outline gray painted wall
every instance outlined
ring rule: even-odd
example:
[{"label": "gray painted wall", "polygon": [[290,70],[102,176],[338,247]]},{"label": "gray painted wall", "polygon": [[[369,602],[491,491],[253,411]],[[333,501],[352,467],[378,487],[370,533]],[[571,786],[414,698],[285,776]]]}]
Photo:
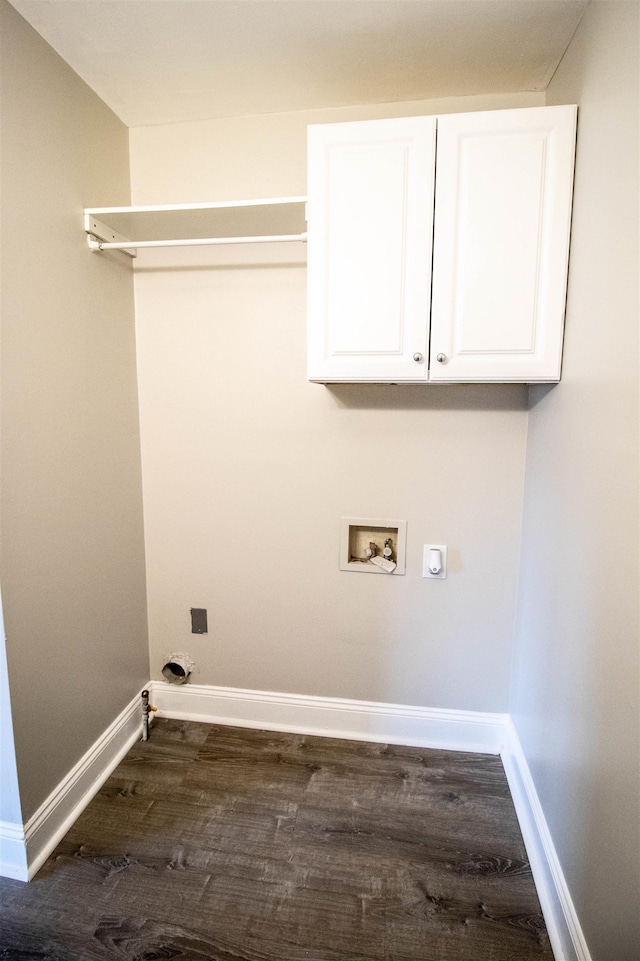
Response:
[{"label": "gray painted wall", "polygon": [[636,961],[640,954],[640,829],[638,590],[638,344],[639,4],[592,2],[548,91],[547,103],[579,103],[578,143],[564,369],[559,387],[531,389],[519,606],[515,643],[511,709],[594,961]]},{"label": "gray painted wall", "polygon": [[94,256],[87,250],[82,232],[82,206],[129,202],[128,130],[4,0],[0,0],[2,171],[1,438],[1,571],[16,757],[24,819],[34,811],[148,679],[148,660],[132,280],[131,269],[121,255]]},{"label": "gray painted wall", "polygon": [[[140,251],[135,274],[151,661],[152,677],[158,677],[165,656],[173,649],[189,651],[198,665],[197,683],[473,710],[507,710],[521,520],[526,434],[526,387],[509,385],[405,386],[308,384],[306,377],[306,259],[301,244],[264,247]],[[295,195],[306,193],[306,129],[308,123],[522,106],[541,102],[540,95],[519,94],[365,106],[137,128],[131,131],[132,195],[136,204]],[[405,576],[376,576],[339,570],[340,516],[406,519],[407,567]],[[449,577],[441,582],[422,578],[422,544],[448,544]],[[189,609],[193,606],[209,609],[209,634],[190,635]]]}]

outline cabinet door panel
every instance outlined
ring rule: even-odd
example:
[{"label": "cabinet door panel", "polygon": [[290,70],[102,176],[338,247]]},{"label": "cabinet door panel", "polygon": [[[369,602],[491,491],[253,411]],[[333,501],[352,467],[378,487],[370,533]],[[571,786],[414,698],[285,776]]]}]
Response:
[{"label": "cabinet door panel", "polygon": [[[329,158],[332,198],[331,216],[327,239],[327,256],[330,267],[326,287],[330,353],[398,353],[401,349],[403,286],[403,239],[406,190],[407,144],[397,143],[382,147],[378,144],[330,152]],[[378,186],[385,183],[384,193],[380,194]]]},{"label": "cabinet door panel", "polygon": [[560,375],[574,155],[576,107],[571,106],[502,111],[441,117],[438,122],[438,147],[430,375],[433,381],[556,381]]},{"label": "cabinet door panel", "polygon": [[[316,126],[309,129],[308,215],[308,297],[309,341],[308,372],[310,380],[363,382],[388,381],[423,382],[427,379],[428,338],[435,150],[435,118],[425,117]],[[422,354],[423,361],[414,361],[414,354]]]}]

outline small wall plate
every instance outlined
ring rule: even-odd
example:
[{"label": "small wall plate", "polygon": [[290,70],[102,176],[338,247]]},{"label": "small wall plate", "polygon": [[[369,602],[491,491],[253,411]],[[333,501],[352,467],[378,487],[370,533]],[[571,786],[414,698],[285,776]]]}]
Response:
[{"label": "small wall plate", "polygon": [[392,559],[397,565],[392,575],[404,575],[406,567],[406,538],[407,522],[403,520],[341,517],[340,570],[382,574],[388,573],[369,561],[365,554],[370,542],[374,542],[378,549],[378,556],[382,555],[385,540],[391,539]]}]

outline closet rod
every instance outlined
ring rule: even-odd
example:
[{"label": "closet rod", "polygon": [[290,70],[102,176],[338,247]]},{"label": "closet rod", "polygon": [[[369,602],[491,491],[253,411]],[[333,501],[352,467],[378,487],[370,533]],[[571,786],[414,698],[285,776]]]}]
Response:
[{"label": "closet rod", "polygon": [[109,249],[124,250],[140,248],[216,245],[287,242],[306,242],[308,233],[304,232],[299,234],[254,236],[246,237],[226,237],[167,240],[142,241],[105,242],[88,237],[89,247],[96,251]]}]

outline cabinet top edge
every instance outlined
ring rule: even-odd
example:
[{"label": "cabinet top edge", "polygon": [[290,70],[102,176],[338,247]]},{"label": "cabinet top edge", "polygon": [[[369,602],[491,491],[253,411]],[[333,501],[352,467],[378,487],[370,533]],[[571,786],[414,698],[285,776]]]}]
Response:
[{"label": "cabinet top edge", "polygon": [[532,114],[533,112],[546,113],[554,112],[559,114],[565,112],[577,115],[578,104],[554,104],[523,107],[512,107],[498,108],[491,110],[476,110],[457,112],[411,115],[400,117],[393,117],[344,121],[310,124],[307,128],[309,132],[320,129],[355,127],[363,125],[370,127],[374,124],[400,124],[413,121],[417,123],[430,119],[434,122],[454,118],[486,117],[490,115],[503,115]]}]

